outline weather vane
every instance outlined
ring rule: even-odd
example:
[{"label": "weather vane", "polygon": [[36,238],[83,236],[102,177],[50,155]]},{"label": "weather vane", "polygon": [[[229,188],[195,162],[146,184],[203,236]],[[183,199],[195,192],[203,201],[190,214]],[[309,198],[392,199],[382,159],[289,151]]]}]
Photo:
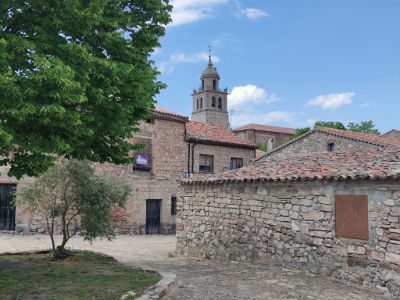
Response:
[{"label": "weather vane", "polygon": [[211,55],[211,45],[208,45],[208,50],[210,57]]}]

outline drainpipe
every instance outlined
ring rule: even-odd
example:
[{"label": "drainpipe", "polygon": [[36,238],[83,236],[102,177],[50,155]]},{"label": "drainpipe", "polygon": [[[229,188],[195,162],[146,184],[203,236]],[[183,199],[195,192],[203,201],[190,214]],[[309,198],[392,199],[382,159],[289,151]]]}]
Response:
[{"label": "drainpipe", "polygon": [[187,176],[189,176],[190,172],[190,161],[191,147],[190,148],[191,144],[192,143],[188,142],[188,150],[187,165]]},{"label": "drainpipe", "polygon": [[194,148],[196,144],[196,143],[195,141],[192,145],[192,172],[194,175],[194,157],[195,151],[194,153]]}]

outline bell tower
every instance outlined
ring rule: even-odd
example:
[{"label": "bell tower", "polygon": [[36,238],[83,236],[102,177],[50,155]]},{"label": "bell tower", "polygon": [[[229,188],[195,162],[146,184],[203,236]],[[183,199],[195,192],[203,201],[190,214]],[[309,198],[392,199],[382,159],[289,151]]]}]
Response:
[{"label": "bell tower", "polygon": [[220,77],[212,62],[211,55],[209,55],[209,61],[207,67],[203,72],[200,78],[201,84],[198,90],[194,89],[192,95],[193,103],[192,116],[191,120],[206,123],[220,125],[229,128],[229,117],[227,105],[227,100],[228,92],[227,88],[220,90],[219,85]]}]

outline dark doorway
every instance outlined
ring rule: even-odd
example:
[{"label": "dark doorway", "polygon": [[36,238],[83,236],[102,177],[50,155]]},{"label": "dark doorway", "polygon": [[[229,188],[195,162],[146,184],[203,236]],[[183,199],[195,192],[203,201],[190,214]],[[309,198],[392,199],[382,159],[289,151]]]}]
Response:
[{"label": "dark doorway", "polygon": [[15,230],[15,207],[13,204],[13,193],[15,189],[16,185],[8,184],[0,184],[0,230]]},{"label": "dark doorway", "polygon": [[149,234],[159,234],[160,232],[160,216],[161,200],[148,199],[147,201],[146,199],[146,233]]}]

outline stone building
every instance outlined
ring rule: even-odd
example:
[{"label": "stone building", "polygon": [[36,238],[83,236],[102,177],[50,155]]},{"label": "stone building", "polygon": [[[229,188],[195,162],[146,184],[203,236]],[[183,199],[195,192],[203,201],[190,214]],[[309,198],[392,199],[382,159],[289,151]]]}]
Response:
[{"label": "stone building", "polygon": [[381,135],[382,137],[389,138],[395,138],[400,139],[400,130],[393,129]]},{"label": "stone building", "polygon": [[376,135],[359,133],[349,131],[320,127],[315,127],[314,129],[302,135],[295,139],[291,140],[260,157],[255,161],[258,163],[271,159],[278,159],[311,153],[330,152],[337,152],[367,149],[383,149],[389,146],[399,144],[400,139],[394,139]]},{"label": "stone building", "polygon": [[[217,88],[210,91],[214,79],[219,85],[219,76],[210,60],[208,67],[202,76],[204,87],[200,94],[204,100],[204,109],[197,111],[194,106],[194,115],[204,116],[206,123],[195,121],[189,121],[188,117],[157,107],[149,119],[139,124],[139,129],[129,141],[133,143],[142,145],[141,151],[133,152],[135,163],[131,165],[95,164],[96,172],[101,175],[108,175],[125,178],[132,184],[133,191],[128,200],[126,209],[115,211],[118,220],[118,230],[122,233],[175,233],[176,196],[179,186],[178,181],[186,177],[192,177],[198,174],[215,173],[248,165],[255,157],[256,146],[230,132],[228,124],[229,117],[226,109],[227,103],[227,92],[219,92]],[[28,178],[18,181],[7,176],[7,168],[3,166],[0,170],[0,230],[15,230],[19,232],[44,232],[46,227],[44,220],[22,207],[13,208],[12,203],[11,191],[14,186],[19,188],[33,179]],[[213,106],[213,97],[217,97],[216,107]],[[206,99],[211,101],[209,107],[206,103]],[[218,97],[222,99],[220,109]],[[217,119],[223,123],[216,122]]]},{"label": "stone building", "polygon": [[202,82],[198,90],[194,89],[192,95],[192,116],[191,120],[204,123],[221,125],[226,128],[229,128],[228,100],[228,92],[227,88],[220,90],[220,77],[215,67],[214,68],[210,55],[208,66],[203,72],[200,78]]},{"label": "stone building", "polygon": [[189,256],[260,263],[274,260],[286,266],[301,268],[376,290],[390,296],[400,297],[400,144],[396,147],[361,149],[355,151],[314,153],[278,160],[269,160],[234,171],[228,171],[216,176],[204,176],[192,179],[185,179],[182,183],[178,204],[177,229],[177,254]]},{"label": "stone building", "polygon": [[252,143],[256,144],[260,146],[264,149],[270,151],[280,145],[288,141],[292,135],[296,132],[296,129],[280,127],[263,125],[257,124],[248,124],[237,128],[233,131],[238,135]]}]

